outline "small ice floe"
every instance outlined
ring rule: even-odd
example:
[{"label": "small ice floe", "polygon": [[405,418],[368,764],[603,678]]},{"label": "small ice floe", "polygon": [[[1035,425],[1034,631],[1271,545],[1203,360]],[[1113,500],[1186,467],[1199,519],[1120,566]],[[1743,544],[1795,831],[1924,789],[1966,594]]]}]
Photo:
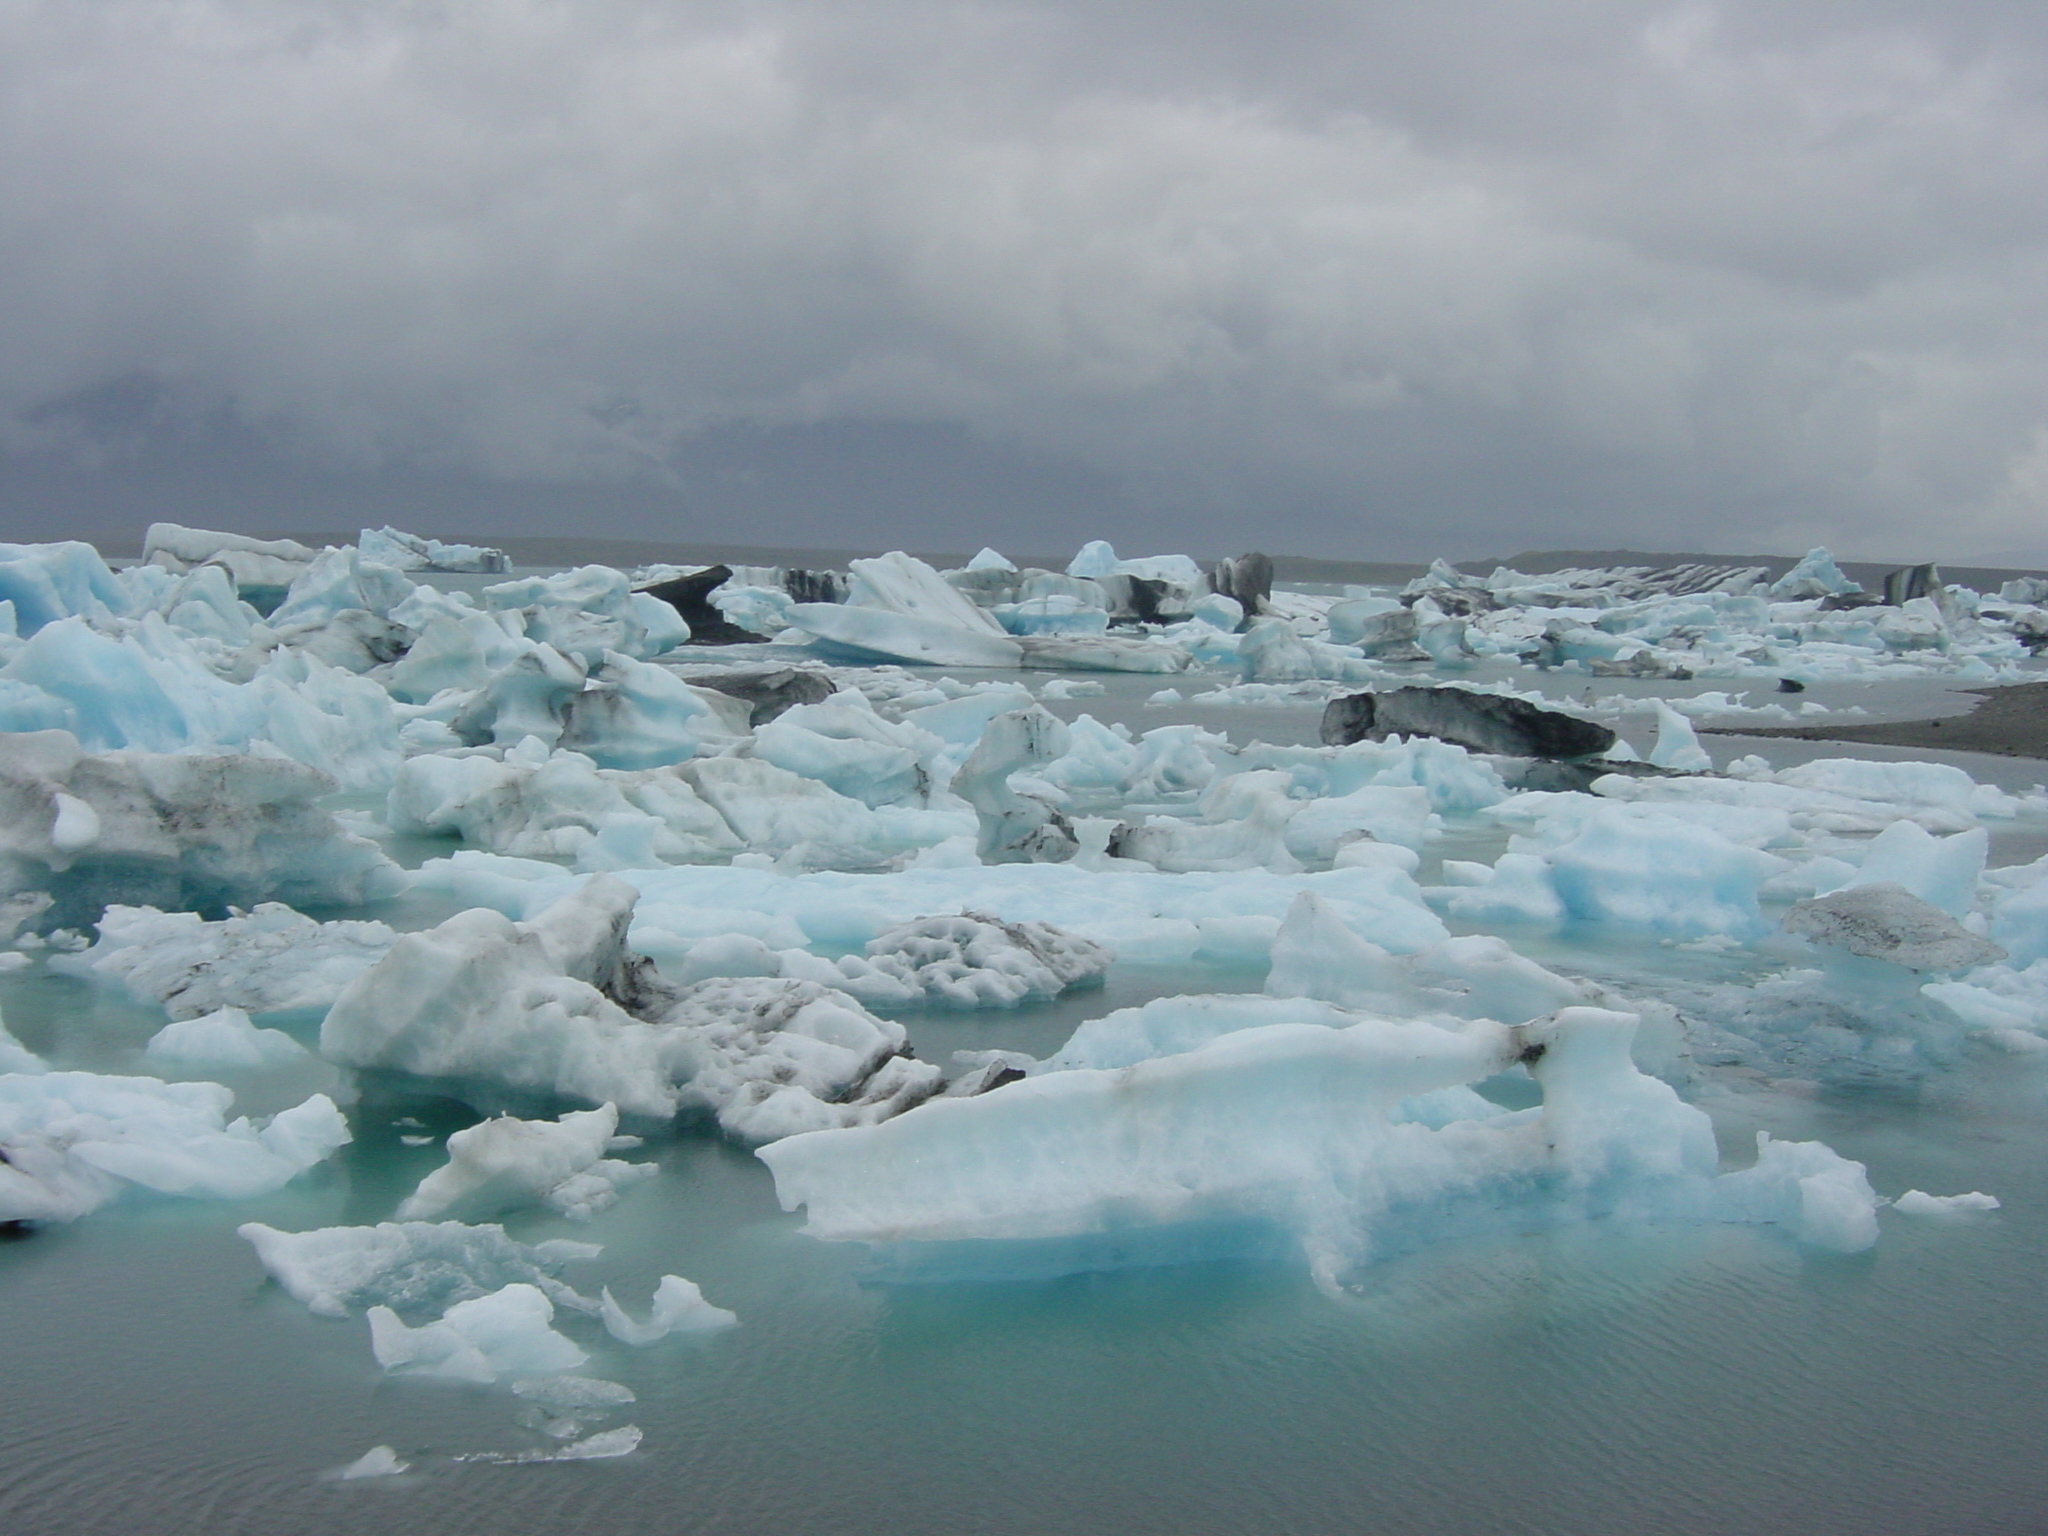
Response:
[{"label": "small ice floe", "polygon": [[408,1472],[411,1464],[401,1459],[390,1445],[376,1445],[352,1463],[323,1474],[325,1480],[336,1482],[391,1477]]},{"label": "small ice floe", "polygon": [[649,1318],[645,1323],[634,1321],[614,1299],[608,1287],[601,1292],[602,1319],[609,1333],[621,1342],[635,1346],[649,1345],[675,1333],[700,1333],[724,1329],[738,1324],[737,1314],[707,1302],[696,1283],[675,1275],[664,1275],[656,1289]]},{"label": "small ice floe", "polygon": [[1936,1196],[1916,1189],[1907,1191],[1893,1201],[1893,1209],[1903,1214],[1930,1217],[1948,1217],[1966,1213],[1996,1210],[2002,1206],[1997,1197],[1981,1192],[1971,1192],[1948,1196]]},{"label": "small ice floe", "polygon": [[483,1452],[459,1456],[456,1460],[468,1463],[491,1465],[515,1465],[607,1459],[627,1456],[637,1449],[643,1438],[643,1431],[636,1425],[626,1425],[603,1431],[555,1449],[513,1453]]}]

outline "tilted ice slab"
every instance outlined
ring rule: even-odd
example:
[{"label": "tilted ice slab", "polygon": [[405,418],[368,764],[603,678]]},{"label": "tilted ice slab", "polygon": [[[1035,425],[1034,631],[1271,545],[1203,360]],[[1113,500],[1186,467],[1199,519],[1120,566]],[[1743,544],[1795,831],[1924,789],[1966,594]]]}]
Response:
[{"label": "tilted ice slab", "polygon": [[175,1020],[193,1018],[225,1008],[267,1012],[329,1007],[349,983],[382,958],[399,935],[382,922],[353,920],[318,922],[281,903],[267,902],[223,920],[207,921],[194,912],[165,912],[149,906],[109,906],[99,919],[97,943],[77,956],[52,957],[53,968],[94,973],[119,981],[137,999],[161,1003]]},{"label": "tilted ice slab", "polygon": [[570,1218],[586,1219],[615,1203],[620,1189],[659,1172],[655,1164],[632,1164],[607,1157],[618,1130],[618,1108],[608,1103],[594,1110],[566,1113],[553,1122],[495,1117],[451,1134],[447,1141],[448,1163],[427,1176],[396,1212],[399,1221],[432,1220],[449,1214],[484,1215],[527,1204],[543,1204]]},{"label": "tilted ice slab", "polygon": [[995,629],[971,628],[897,612],[838,604],[804,603],[791,605],[791,624],[810,635],[829,654],[845,654],[857,659],[885,659],[929,665],[1002,668],[1019,667],[1024,653],[1021,643]]},{"label": "tilted ice slab", "polygon": [[[1361,1018],[1345,1027],[1286,1023],[1230,1032],[1193,1049],[1118,1069],[1045,1072],[973,1098],[940,1099],[885,1125],[794,1137],[761,1149],[785,1208],[805,1207],[812,1236],[864,1243],[904,1270],[1005,1275],[1293,1247],[1326,1287],[1374,1255],[1447,1235],[1573,1220],[1727,1220],[1780,1223],[1814,1246],[1855,1252],[1876,1238],[1875,1201],[1861,1167],[1814,1143],[1762,1143],[1755,1168],[1721,1175],[1709,1119],[1630,1062],[1633,1015],[1575,1007],[1522,1026]],[[1481,1080],[1520,1061],[1544,1089],[1540,1108],[1431,1125],[1397,1118],[1404,1100]]]},{"label": "tilted ice slab", "polygon": [[244,1199],[278,1189],[352,1139],[343,1115],[326,1095],[316,1095],[258,1125],[245,1117],[228,1120],[234,1094],[211,1082],[167,1083],[154,1078],[113,1076],[73,1071],[0,1072],[0,1221],[50,1222],[75,1220],[132,1187],[190,1198]]},{"label": "tilted ice slab", "polygon": [[44,889],[56,898],[48,923],[84,926],[113,901],[185,908],[278,899],[298,904],[354,905],[397,888],[398,871],[371,842],[346,832],[317,801],[335,787],[325,774],[279,756],[158,754],[129,751],[89,754],[65,731],[0,736],[0,893]]}]

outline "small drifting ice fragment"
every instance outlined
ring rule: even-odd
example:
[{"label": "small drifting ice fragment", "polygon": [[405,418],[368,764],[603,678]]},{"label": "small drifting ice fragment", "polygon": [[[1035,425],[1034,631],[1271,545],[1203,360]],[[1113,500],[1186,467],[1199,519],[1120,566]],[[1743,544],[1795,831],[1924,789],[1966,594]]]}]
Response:
[{"label": "small drifting ice fragment", "polygon": [[354,1462],[324,1474],[328,1481],[348,1481],[395,1476],[408,1472],[411,1464],[401,1459],[389,1445],[379,1445],[372,1448]]},{"label": "small drifting ice fragment", "polygon": [[618,1341],[634,1346],[650,1345],[674,1333],[704,1333],[734,1326],[739,1322],[735,1313],[707,1302],[696,1284],[679,1276],[665,1275],[655,1291],[649,1320],[643,1324],[632,1319],[605,1288],[601,1293],[602,1318],[607,1329]]},{"label": "small drifting ice fragment", "polygon": [[1893,1208],[1901,1213],[1914,1216],[1945,1217],[1971,1212],[1998,1210],[2002,1205],[1997,1197],[1980,1192],[1971,1192],[1948,1196],[1935,1196],[1916,1189],[1905,1192],[1893,1202]]},{"label": "small drifting ice fragment", "polygon": [[458,1461],[496,1465],[513,1465],[617,1458],[631,1454],[641,1443],[643,1433],[638,1426],[626,1425],[597,1433],[554,1450],[513,1453],[485,1452],[457,1457]]},{"label": "small drifting ice fragment", "polygon": [[306,1049],[284,1031],[256,1027],[243,1009],[225,1007],[202,1017],[175,1021],[154,1035],[145,1046],[145,1054],[153,1061],[186,1068],[211,1069],[274,1065],[308,1056]]}]

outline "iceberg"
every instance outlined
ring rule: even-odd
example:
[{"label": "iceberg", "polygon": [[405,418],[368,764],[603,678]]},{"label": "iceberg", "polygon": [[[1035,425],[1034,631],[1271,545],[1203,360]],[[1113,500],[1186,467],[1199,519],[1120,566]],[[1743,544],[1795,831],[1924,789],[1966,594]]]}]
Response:
[{"label": "iceberg", "polygon": [[845,992],[812,982],[765,977],[711,979],[676,992],[657,977],[649,961],[624,947],[636,893],[620,881],[600,875],[522,924],[484,907],[459,914],[430,931],[404,936],[334,1004],[321,1028],[321,1053],[339,1064],[515,1089],[599,1105],[610,1103],[629,1114],[666,1121],[684,1110],[709,1114],[728,1134],[756,1142],[818,1126],[869,1123],[900,1112],[938,1089],[938,1069],[908,1059],[903,1026],[876,1018]]},{"label": "iceberg", "polygon": [[178,1021],[231,1009],[255,1014],[329,1007],[349,983],[383,957],[399,935],[382,922],[353,920],[320,923],[279,902],[266,902],[222,920],[208,921],[193,912],[165,912],[151,906],[108,905],[99,920],[97,941],[89,950],[55,963],[68,970],[85,970],[118,981],[137,999],[159,1003]]},{"label": "iceberg", "polygon": [[657,1173],[655,1164],[629,1164],[606,1156],[618,1131],[617,1106],[608,1104],[594,1110],[566,1113],[554,1121],[523,1120],[507,1116],[488,1119],[451,1135],[447,1140],[448,1163],[427,1176],[396,1212],[398,1221],[431,1221],[449,1214],[488,1215],[519,1205],[539,1202],[565,1216],[584,1220],[615,1203],[620,1189]]},{"label": "iceberg", "polygon": [[411,534],[388,526],[377,530],[362,529],[357,542],[363,558],[395,569],[443,572],[500,573],[510,571],[510,561],[502,551],[487,547],[447,543]]},{"label": "iceberg", "polygon": [[153,1036],[145,1046],[145,1054],[150,1060],[186,1069],[228,1069],[274,1065],[303,1058],[308,1054],[303,1046],[283,1031],[257,1028],[241,1008],[225,1007],[207,1015],[175,1021]]},{"label": "iceberg", "polygon": [[587,1353],[552,1328],[554,1305],[541,1290],[527,1283],[512,1283],[499,1290],[451,1305],[438,1321],[410,1328],[388,1306],[372,1306],[368,1312],[374,1357],[385,1372],[438,1377],[487,1384],[505,1377],[544,1375],[573,1370],[588,1361]]},{"label": "iceberg", "polygon": [[271,1280],[316,1315],[339,1318],[354,1309],[382,1306],[402,1315],[439,1316],[452,1305],[493,1293],[514,1282],[535,1288],[557,1305],[595,1315],[599,1307],[557,1277],[564,1265],[597,1257],[603,1251],[595,1245],[558,1239],[527,1246],[508,1237],[501,1226],[440,1222],[387,1222],[367,1227],[336,1226],[292,1233],[251,1221],[236,1230],[252,1247]]},{"label": "iceberg", "polygon": [[393,891],[399,882],[397,868],[369,841],[345,831],[317,801],[336,787],[328,775],[280,756],[85,752],[70,733],[0,734],[0,894],[45,890],[55,902],[38,921],[53,926],[89,926],[109,903],[190,909],[273,900],[299,905],[353,905]]},{"label": "iceberg", "polygon": [[[760,1149],[785,1209],[806,1208],[808,1233],[825,1240],[862,1242],[905,1275],[1042,1273],[1281,1248],[1297,1252],[1327,1288],[1376,1255],[1492,1222],[1519,1224],[1595,1219],[1773,1221],[1814,1245],[1852,1251],[1875,1239],[1875,1199],[1859,1166],[1814,1143],[1766,1145],[1755,1169],[1721,1175],[1708,1118],[1630,1062],[1634,1016],[1579,1006],[1521,1026],[1358,1017],[1345,1027],[1282,1023],[1231,1031],[1185,1051],[1117,1068],[1048,1071],[971,1098],[943,1098],[883,1125],[798,1135]],[[1397,1118],[1403,1100],[1481,1080],[1520,1062],[1543,1089],[1541,1107],[1431,1124]]]},{"label": "iceberg", "polygon": [[318,1094],[258,1125],[246,1118],[227,1119],[234,1094],[212,1082],[167,1083],[154,1078],[110,1076],[78,1071],[0,1072],[0,1222],[66,1222],[87,1214],[131,1187],[190,1198],[245,1199],[280,1188],[352,1140],[345,1118],[329,1098]]},{"label": "iceberg", "polygon": [[663,1275],[655,1290],[648,1320],[642,1323],[630,1317],[606,1288],[601,1293],[601,1316],[608,1332],[622,1343],[642,1348],[672,1335],[715,1332],[737,1325],[737,1314],[707,1302],[697,1284],[677,1275]]}]

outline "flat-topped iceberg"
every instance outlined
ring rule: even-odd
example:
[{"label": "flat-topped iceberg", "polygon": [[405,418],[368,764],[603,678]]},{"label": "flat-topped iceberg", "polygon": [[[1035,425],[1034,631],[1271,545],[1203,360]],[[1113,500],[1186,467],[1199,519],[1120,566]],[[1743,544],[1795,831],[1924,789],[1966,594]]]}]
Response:
[{"label": "flat-topped iceberg", "polygon": [[[1597,1219],[1776,1222],[1815,1246],[1853,1252],[1876,1238],[1875,1201],[1861,1167],[1814,1143],[1764,1145],[1755,1168],[1721,1175],[1709,1119],[1630,1061],[1634,1016],[1577,1006],[1521,1026],[1380,1019],[1253,1026],[1114,1069],[1073,1068],[1036,1074],[973,1098],[944,1098],[882,1125],[792,1137],[761,1149],[786,1209],[806,1208],[808,1233],[827,1240],[864,1242],[902,1273],[1029,1274],[1290,1247],[1330,1286],[1372,1257],[1423,1241],[1489,1226]],[[1399,1115],[1404,1100],[1480,1081],[1520,1063],[1543,1089],[1542,1106],[1426,1123]]]}]

